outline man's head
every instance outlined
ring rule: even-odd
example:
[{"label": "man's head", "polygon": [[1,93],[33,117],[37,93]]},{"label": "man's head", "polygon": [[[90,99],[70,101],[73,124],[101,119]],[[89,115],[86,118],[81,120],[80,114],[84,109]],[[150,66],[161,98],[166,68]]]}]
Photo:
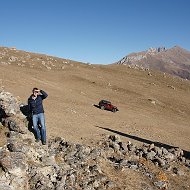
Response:
[{"label": "man's head", "polygon": [[39,89],[35,87],[36,88],[33,88],[32,92],[35,97],[37,97],[37,95],[38,95],[40,90]]}]

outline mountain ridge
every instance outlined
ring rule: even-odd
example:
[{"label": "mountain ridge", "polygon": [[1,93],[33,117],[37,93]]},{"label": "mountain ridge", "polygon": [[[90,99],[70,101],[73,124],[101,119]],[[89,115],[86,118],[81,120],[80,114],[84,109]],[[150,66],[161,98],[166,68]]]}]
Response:
[{"label": "mountain ridge", "polygon": [[187,50],[178,46],[174,46],[173,48],[167,49],[165,47],[151,48],[145,51],[134,53],[129,54],[116,63],[118,64],[129,65],[133,65],[149,69],[157,70],[163,72],[178,76],[184,79],[190,79],[190,52]]}]

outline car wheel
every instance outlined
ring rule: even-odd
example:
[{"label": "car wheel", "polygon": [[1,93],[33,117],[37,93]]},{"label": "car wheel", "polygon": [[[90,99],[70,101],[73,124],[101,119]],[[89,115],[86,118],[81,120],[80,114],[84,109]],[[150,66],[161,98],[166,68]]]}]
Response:
[{"label": "car wheel", "polygon": [[117,110],[115,108],[111,111],[115,113]]},{"label": "car wheel", "polygon": [[99,107],[102,109],[100,110],[105,110],[105,107],[103,106]]}]

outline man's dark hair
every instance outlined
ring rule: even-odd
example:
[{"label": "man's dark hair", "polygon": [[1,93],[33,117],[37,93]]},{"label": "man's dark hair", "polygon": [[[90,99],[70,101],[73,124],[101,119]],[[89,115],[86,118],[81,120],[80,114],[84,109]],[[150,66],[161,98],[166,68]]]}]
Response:
[{"label": "man's dark hair", "polygon": [[34,91],[38,90],[38,88],[34,87],[32,91],[34,94]]}]

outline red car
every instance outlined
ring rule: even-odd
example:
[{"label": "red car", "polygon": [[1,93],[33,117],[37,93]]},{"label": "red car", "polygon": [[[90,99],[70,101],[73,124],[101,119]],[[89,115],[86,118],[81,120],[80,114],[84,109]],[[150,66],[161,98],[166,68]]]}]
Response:
[{"label": "red car", "polygon": [[114,112],[119,111],[117,107],[111,104],[111,102],[106,100],[101,100],[99,103],[99,105],[100,109],[104,110],[108,110]]}]

